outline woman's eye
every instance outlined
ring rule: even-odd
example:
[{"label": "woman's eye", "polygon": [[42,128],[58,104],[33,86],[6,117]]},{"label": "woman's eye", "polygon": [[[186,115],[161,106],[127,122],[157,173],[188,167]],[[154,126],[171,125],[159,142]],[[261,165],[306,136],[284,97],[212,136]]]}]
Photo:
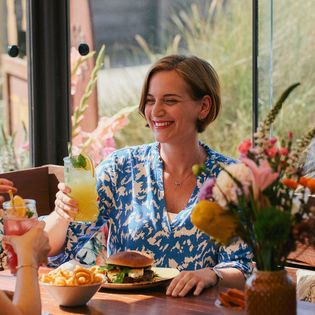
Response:
[{"label": "woman's eye", "polygon": [[155,100],[153,99],[147,99],[146,101],[146,105],[153,105],[155,102]]},{"label": "woman's eye", "polygon": [[178,103],[178,101],[174,99],[167,99],[163,101],[165,102],[164,103],[168,105],[173,105],[177,103]]}]

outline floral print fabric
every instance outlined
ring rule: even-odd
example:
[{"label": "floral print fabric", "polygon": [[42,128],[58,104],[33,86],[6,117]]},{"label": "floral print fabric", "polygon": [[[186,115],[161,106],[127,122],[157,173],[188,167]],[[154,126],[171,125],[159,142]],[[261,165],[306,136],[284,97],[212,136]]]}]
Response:
[{"label": "floral print fabric", "polygon": [[[104,251],[104,242],[103,233],[96,233],[107,221],[109,228],[107,246],[107,255],[126,250],[133,250],[144,251],[152,255],[156,266],[176,268],[180,270],[193,270],[208,267],[224,268],[233,267],[240,269],[246,276],[250,274],[252,269],[251,262],[252,254],[247,245],[241,239],[235,239],[233,243],[226,247],[216,244],[204,233],[198,230],[191,222],[190,218],[192,209],[198,200],[198,191],[207,178],[204,173],[197,177],[197,184],[185,208],[170,222],[168,217],[164,199],[163,174],[163,163],[159,154],[159,143],[154,143],[117,150],[97,167],[97,190],[100,198],[99,202],[100,214],[98,220],[93,224],[70,223],[64,250],[60,255],[50,258],[50,265],[55,266],[74,258],[78,259],[87,264],[94,264],[99,252]],[[212,150],[204,144],[202,144],[208,155],[205,165],[215,177],[219,174],[220,168],[219,163],[229,164],[235,161]]]}]

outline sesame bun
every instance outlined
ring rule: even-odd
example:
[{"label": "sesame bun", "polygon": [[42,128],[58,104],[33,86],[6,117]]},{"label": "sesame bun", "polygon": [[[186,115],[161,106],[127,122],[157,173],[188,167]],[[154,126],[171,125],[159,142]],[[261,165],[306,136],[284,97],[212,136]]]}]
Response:
[{"label": "sesame bun", "polygon": [[147,267],[152,266],[153,263],[153,259],[148,255],[137,251],[122,251],[115,254],[114,254],[107,258],[106,263],[111,265],[115,265],[133,268],[143,268]]}]

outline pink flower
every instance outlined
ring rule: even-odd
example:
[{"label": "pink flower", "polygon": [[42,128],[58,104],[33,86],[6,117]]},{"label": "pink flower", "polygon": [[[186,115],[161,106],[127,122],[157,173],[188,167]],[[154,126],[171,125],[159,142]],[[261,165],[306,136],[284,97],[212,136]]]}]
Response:
[{"label": "pink flower", "polygon": [[291,140],[293,139],[293,132],[289,131],[291,132],[288,132],[288,139]]},{"label": "pink flower", "polygon": [[280,148],[279,152],[281,156],[288,156],[289,153],[288,148],[284,147]]},{"label": "pink flower", "polygon": [[28,140],[27,142],[26,142],[22,145],[22,149],[25,150],[29,150],[30,149]]},{"label": "pink flower", "polygon": [[274,146],[268,149],[266,149],[266,154],[271,158],[275,157],[278,152],[278,148]]},{"label": "pink flower", "polygon": [[200,189],[198,197],[199,197],[199,200],[210,200],[208,199],[212,198],[213,187],[214,187],[216,180],[215,178],[209,178]]},{"label": "pink flower", "polygon": [[258,166],[253,160],[246,158],[241,158],[241,161],[250,168],[254,177],[254,187],[253,185],[254,193],[255,197],[257,197],[259,191],[261,192],[267,188],[270,185],[278,178],[279,174],[276,172],[274,172],[267,160],[262,160]]},{"label": "pink flower", "polygon": [[247,139],[245,140],[240,144],[238,148],[239,152],[243,155],[247,155],[248,151],[252,148],[252,143],[250,139]]},{"label": "pink flower", "polygon": [[270,146],[274,146],[277,141],[277,138],[275,137],[271,137],[269,140],[269,142]]}]

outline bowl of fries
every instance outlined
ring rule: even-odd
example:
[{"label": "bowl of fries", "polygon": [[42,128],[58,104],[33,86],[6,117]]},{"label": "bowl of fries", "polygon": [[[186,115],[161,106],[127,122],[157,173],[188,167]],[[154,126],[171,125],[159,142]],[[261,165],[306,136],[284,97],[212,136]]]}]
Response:
[{"label": "bowl of fries", "polygon": [[98,266],[94,266],[90,268],[86,268],[81,266],[75,266],[74,270],[68,270],[63,268],[59,268],[48,273],[40,276],[40,284],[46,288],[60,306],[65,306],[70,307],[84,305],[88,302],[99,289],[104,281],[104,275],[98,272]]}]

